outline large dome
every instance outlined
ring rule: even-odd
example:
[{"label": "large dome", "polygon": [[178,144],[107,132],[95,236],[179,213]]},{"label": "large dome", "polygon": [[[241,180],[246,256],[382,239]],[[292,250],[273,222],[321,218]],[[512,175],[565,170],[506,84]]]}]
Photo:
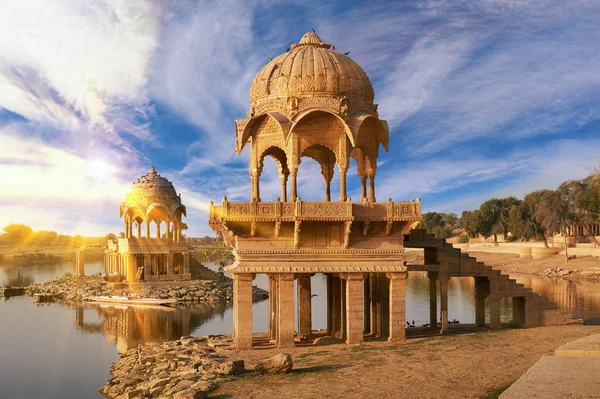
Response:
[{"label": "large dome", "polygon": [[172,217],[179,208],[185,215],[185,208],[181,202],[181,198],[177,193],[172,183],[167,179],[158,174],[153,167],[147,174],[139,178],[133,185],[125,200],[121,205],[121,215],[125,214],[129,208],[136,208],[136,212],[145,214],[150,211],[152,207],[159,206],[167,210]]},{"label": "large dome", "polygon": [[250,93],[250,99],[252,103],[268,98],[286,98],[290,96],[309,96],[319,94],[340,96],[359,97],[372,102],[374,97],[374,92],[370,81],[366,74],[358,64],[346,55],[335,51],[335,47],[323,42],[314,31],[305,34],[298,44],[291,44],[292,49],[273,59],[261,69],[251,84]]}]

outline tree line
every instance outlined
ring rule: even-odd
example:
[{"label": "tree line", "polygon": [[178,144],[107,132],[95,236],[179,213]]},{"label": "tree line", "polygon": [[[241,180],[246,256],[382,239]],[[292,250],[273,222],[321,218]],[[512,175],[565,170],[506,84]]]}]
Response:
[{"label": "tree line", "polygon": [[3,232],[0,236],[0,244],[7,244],[17,246],[17,253],[20,253],[21,245],[46,246],[76,246],[96,244],[102,244],[108,237],[114,237],[114,233],[103,237],[86,237],[79,235],[68,235],[60,234],[55,231],[47,230],[40,230],[34,231],[29,225],[15,223],[7,225],[3,228]]},{"label": "tree line", "polygon": [[533,191],[525,195],[522,200],[512,196],[504,198],[492,198],[482,203],[479,209],[463,211],[459,219],[453,214],[430,212],[423,215],[422,227],[440,238],[449,238],[454,228],[462,228],[467,236],[473,238],[480,236],[487,238],[493,237],[495,244],[500,233],[506,238],[510,235],[513,240],[541,240],[548,248],[548,237],[556,233],[562,234],[566,245],[567,227],[578,227],[597,246],[597,241],[588,225],[600,223],[600,170],[596,169],[593,173],[581,180],[570,180],[563,183],[555,190],[546,189]]}]

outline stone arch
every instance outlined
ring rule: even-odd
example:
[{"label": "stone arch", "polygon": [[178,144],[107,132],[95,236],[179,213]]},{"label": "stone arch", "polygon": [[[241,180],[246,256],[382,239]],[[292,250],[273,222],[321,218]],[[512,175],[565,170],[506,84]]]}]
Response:
[{"label": "stone arch", "polygon": [[285,202],[287,199],[287,181],[290,174],[288,166],[288,157],[286,151],[280,147],[275,145],[271,145],[259,153],[258,160],[258,179],[261,176],[264,168],[264,161],[266,157],[271,157],[277,166],[277,174],[281,183],[281,194],[280,199]]},{"label": "stone arch", "polygon": [[313,159],[318,162],[321,168],[321,173],[325,182],[325,201],[331,201],[330,188],[331,181],[333,178],[337,158],[335,152],[330,148],[321,144],[313,144],[302,151],[299,157],[308,157]]},{"label": "stone arch", "polygon": [[330,115],[336,119],[340,124],[342,128],[344,133],[348,138],[353,146],[355,145],[354,138],[350,129],[345,120],[335,111],[331,109],[323,108],[308,108],[296,114],[292,119],[291,123],[290,134],[286,138],[286,145],[289,140],[289,137],[301,127],[302,127],[307,117],[322,114],[326,114]]},{"label": "stone arch", "polygon": [[282,142],[285,142],[291,130],[291,123],[287,117],[281,113],[272,111],[252,117],[246,123],[243,128],[241,134],[238,138],[237,149],[240,154],[248,140],[256,134],[260,132],[256,129],[260,129],[261,124],[265,122],[265,118],[272,118],[279,126],[282,136]]},{"label": "stone arch", "polygon": [[389,128],[386,121],[381,120],[375,116],[362,110],[357,110],[350,116],[349,123],[349,127],[354,138],[353,146],[362,146],[366,142],[374,142],[376,148],[381,143],[386,151],[389,151]]}]

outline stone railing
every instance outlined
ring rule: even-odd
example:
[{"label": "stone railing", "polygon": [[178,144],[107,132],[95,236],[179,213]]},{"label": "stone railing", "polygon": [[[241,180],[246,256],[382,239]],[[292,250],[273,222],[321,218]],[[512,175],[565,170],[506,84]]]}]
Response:
[{"label": "stone railing", "polygon": [[342,202],[304,201],[299,200],[292,202],[230,202],[224,197],[221,206],[215,206],[211,200],[209,211],[211,220],[262,220],[266,221],[273,220],[341,220],[391,220],[421,220],[421,205],[420,200],[415,201],[393,202],[389,199],[385,202],[377,202],[373,203],[367,202],[356,203],[348,201]]}]

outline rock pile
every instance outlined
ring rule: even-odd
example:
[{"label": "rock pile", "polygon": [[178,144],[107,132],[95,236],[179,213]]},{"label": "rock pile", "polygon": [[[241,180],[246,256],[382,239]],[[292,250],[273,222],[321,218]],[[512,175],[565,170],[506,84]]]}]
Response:
[{"label": "rock pile", "polygon": [[179,340],[166,342],[159,346],[143,346],[130,350],[123,354],[119,360],[112,365],[111,372],[112,378],[98,391],[107,398],[125,399],[130,398],[158,398],[191,399],[206,398],[209,391],[214,388],[219,381],[244,372],[244,360],[238,360],[232,361],[220,351],[231,344],[231,339],[227,336],[210,336],[206,337],[183,337]]},{"label": "rock pile", "polygon": [[[87,276],[83,277],[65,276],[51,281],[30,286],[27,291],[28,295],[45,292],[56,294],[58,298],[69,301],[81,301],[91,296],[98,296],[132,294],[145,298],[177,299],[184,301],[207,303],[231,303],[233,299],[233,284],[231,279],[213,280],[198,280],[167,282],[141,282],[130,286],[125,283],[112,283],[104,281],[100,276]],[[253,299],[256,301],[268,298],[268,292],[257,287],[253,287]]]}]

